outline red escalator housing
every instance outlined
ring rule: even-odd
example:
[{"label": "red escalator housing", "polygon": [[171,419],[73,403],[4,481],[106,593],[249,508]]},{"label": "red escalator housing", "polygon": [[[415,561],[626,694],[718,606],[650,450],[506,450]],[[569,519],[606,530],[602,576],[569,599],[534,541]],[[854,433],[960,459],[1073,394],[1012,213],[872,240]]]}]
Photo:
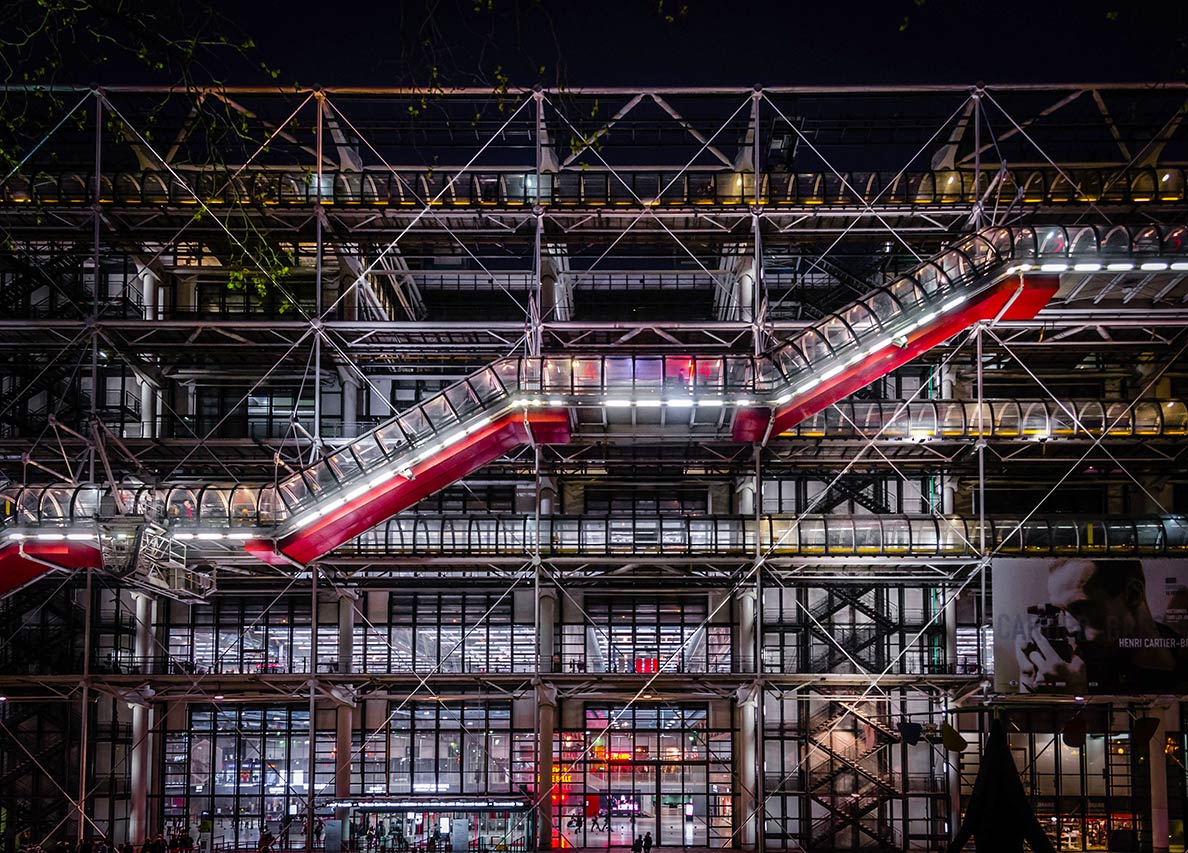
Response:
[{"label": "red escalator housing", "polygon": [[1031,320],[1054,296],[1059,286],[1059,276],[1012,276],[997,283],[959,308],[908,334],[906,346],[890,345],[861,362],[853,365],[808,393],[793,400],[773,413],[769,408],[744,409],[737,412],[732,435],[736,441],[751,442],[762,441],[766,435],[777,435],[898,368],[977,322],[997,318],[1005,320]]},{"label": "red escalator housing", "polygon": [[0,597],[7,595],[57,568],[68,570],[101,568],[102,557],[99,549],[93,544],[85,542],[51,541],[30,540],[22,542],[10,540],[0,546]]},{"label": "red escalator housing", "polygon": [[513,413],[496,420],[456,444],[413,466],[411,479],[398,476],[304,527],[277,540],[265,539],[248,540],[244,549],[269,564],[309,563],[433,493],[472,473],[520,445],[532,442],[542,444],[567,444],[570,438],[568,411],[552,410],[529,411]]}]

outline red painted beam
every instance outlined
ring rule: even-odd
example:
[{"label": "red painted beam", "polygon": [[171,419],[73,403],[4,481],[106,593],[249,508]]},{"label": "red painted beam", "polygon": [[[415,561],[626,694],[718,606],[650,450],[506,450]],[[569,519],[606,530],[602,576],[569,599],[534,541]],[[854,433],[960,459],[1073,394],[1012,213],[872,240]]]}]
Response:
[{"label": "red painted beam", "polygon": [[532,442],[544,444],[566,444],[570,437],[568,412],[555,410],[529,411],[505,415],[456,444],[413,466],[411,479],[398,476],[321,518],[277,541],[261,539],[245,542],[246,550],[263,561],[274,564],[287,564],[290,560],[304,564],[320,557],[417,502],[481,468],[520,445]]},{"label": "red painted beam", "polygon": [[[84,542],[48,541],[27,540],[22,543],[10,540],[0,547],[0,597],[7,595],[53,570],[46,562],[65,570],[102,568],[102,554],[95,545]],[[22,555],[21,543],[26,556]]]},{"label": "red painted beam", "polygon": [[777,435],[898,368],[977,322],[997,318],[1007,320],[1024,320],[1033,318],[1054,296],[1059,286],[1059,276],[1028,276],[1024,281],[1015,275],[994,285],[958,309],[940,316],[935,321],[908,334],[906,347],[892,344],[776,410],[774,416],[769,408],[744,409],[737,413],[732,434],[736,441],[754,442],[764,440],[770,421],[770,435]]}]

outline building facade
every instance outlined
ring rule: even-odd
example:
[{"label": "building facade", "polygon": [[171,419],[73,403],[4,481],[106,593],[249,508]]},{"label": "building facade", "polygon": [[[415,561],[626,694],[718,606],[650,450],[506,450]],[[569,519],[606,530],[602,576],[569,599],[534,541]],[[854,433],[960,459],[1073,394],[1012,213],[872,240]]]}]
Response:
[{"label": "building facade", "polygon": [[[899,851],[943,849],[961,821],[992,718],[1001,719],[1036,816],[1062,850],[1183,850],[1186,775],[1180,655],[1185,476],[1188,222],[1182,85],[422,92],[372,89],[69,90],[23,93],[45,134],[28,140],[0,187],[0,465],[4,521],[0,534],[0,835],[7,850],[48,838],[188,834],[212,849],[254,849],[266,829],[286,848],[488,850],[627,846],[646,833],[664,847]],[[1144,614],[1107,655],[1090,653],[1093,613],[1124,599]]]}]

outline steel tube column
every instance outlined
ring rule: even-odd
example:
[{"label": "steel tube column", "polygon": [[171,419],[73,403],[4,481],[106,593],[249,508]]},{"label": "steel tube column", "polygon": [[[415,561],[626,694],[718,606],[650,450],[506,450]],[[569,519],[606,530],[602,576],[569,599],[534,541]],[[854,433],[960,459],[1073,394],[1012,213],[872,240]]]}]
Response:
[{"label": "steel tube column", "polygon": [[736,693],[737,723],[735,748],[737,757],[737,791],[736,816],[734,829],[739,848],[757,850],[760,824],[758,790],[759,762],[757,749],[758,707],[762,694],[758,681],[738,688]]},{"label": "steel tube column", "polygon": [[314,826],[317,819],[315,808],[315,769],[317,762],[317,748],[316,744],[318,675],[319,618],[318,569],[316,565],[311,568],[311,628],[310,657],[307,669],[310,679],[308,709],[309,714],[306,783],[306,818],[304,828],[306,849],[312,849],[314,844]]},{"label": "steel tube column", "polygon": [[555,774],[553,742],[556,729],[557,701],[557,689],[550,684],[537,683],[536,694],[539,741],[539,752],[537,794],[537,820],[539,828],[539,849],[550,849],[553,845],[554,822],[553,805],[553,790]]},{"label": "steel tube column", "polygon": [[[352,740],[354,708],[346,704],[337,704],[336,711],[335,778],[335,797],[340,800],[349,798],[351,794],[351,770],[354,758]],[[338,594],[338,619],[339,635],[337,672],[343,674],[353,672],[353,637],[355,618],[355,594],[339,589]],[[336,819],[345,821],[348,817],[347,810],[341,809],[335,815]]]},{"label": "steel tube column", "polygon": [[[156,438],[157,402],[158,391],[146,377],[140,376],[141,434],[142,438]],[[156,273],[148,267],[140,266],[139,273],[142,288],[143,316],[146,321],[155,321],[159,319],[159,279]]]},{"label": "steel tube column", "polygon": [[1156,716],[1160,721],[1155,733],[1149,745],[1149,778],[1151,821],[1151,840],[1153,853],[1168,853],[1170,838],[1167,775],[1167,757],[1166,753],[1167,733],[1169,729],[1177,729],[1178,706],[1174,704],[1168,707],[1152,708],[1150,712],[1152,716]]},{"label": "steel tube column", "polygon": [[552,673],[561,669],[557,665],[554,639],[558,598],[558,594],[555,587],[549,585],[540,587],[539,594],[539,673]]},{"label": "steel tube column", "polygon": [[[137,847],[143,844],[149,834],[148,817],[148,792],[152,784],[152,750],[151,736],[153,711],[147,701],[129,703],[132,716],[132,743],[130,761],[130,780],[131,798],[129,816],[128,840]],[[132,593],[135,604],[135,658],[146,663],[151,657],[154,599],[149,595],[142,593]]]}]

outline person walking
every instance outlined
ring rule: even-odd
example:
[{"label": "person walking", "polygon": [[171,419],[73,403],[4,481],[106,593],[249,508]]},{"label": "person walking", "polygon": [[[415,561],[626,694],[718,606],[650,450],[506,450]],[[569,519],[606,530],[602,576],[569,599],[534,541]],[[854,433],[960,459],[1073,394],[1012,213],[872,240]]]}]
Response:
[{"label": "person walking", "polygon": [[642,853],[643,849],[643,840],[642,836],[637,835],[632,845],[632,849],[633,853]]},{"label": "person walking", "polygon": [[650,831],[645,834],[642,842],[643,848],[643,853],[650,853],[653,846],[653,839]]}]

